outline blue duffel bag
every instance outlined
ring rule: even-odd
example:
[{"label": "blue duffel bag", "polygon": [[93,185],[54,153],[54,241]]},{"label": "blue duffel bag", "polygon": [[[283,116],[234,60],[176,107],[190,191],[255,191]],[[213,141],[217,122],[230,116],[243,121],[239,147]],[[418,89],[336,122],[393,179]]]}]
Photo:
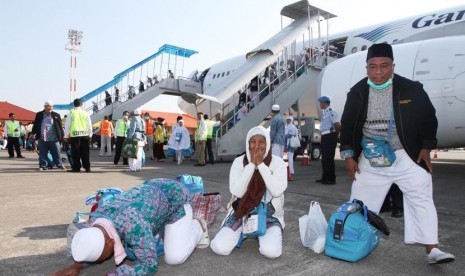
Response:
[{"label": "blue duffel bag", "polygon": [[360,201],[355,199],[352,201],[346,202],[333,213],[329,219],[325,245],[325,254],[330,257],[350,262],[356,262],[362,259],[371,253],[379,245],[379,231],[368,222],[368,208]]},{"label": "blue duffel bag", "polygon": [[194,176],[186,174],[181,174],[183,175],[178,175],[176,178],[177,181],[182,183],[189,191],[191,194],[200,193],[204,193],[204,188],[203,181],[202,177],[198,176]]}]

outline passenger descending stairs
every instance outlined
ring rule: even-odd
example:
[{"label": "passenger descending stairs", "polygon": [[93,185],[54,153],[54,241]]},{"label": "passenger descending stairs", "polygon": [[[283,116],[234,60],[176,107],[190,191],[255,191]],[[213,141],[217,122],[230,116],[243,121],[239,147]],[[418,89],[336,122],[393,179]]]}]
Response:
[{"label": "passenger descending stairs", "polygon": [[185,98],[191,96],[195,98],[197,94],[201,93],[200,83],[179,79],[175,79],[167,78],[149,88],[142,92],[138,92],[133,99],[127,99],[127,92],[119,97],[126,100],[112,103],[112,104],[101,109],[98,112],[91,115],[91,120],[93,124],[103,119],[105,115],[112,115],[112,120],[116,120],[122,117],[123,112],[127,111],[131,112],[152,100],[162,94],[169,95],[182,96]]},{"label": "passenger descending stairs", "polygon": [[[280,105],[281,113],[285,112],[310,89],[316,89],[316,84],[320,71],[315,69],[310,68],[296,79],[290,78],[278,88],[263,99],[260,102],[258,106],[249,111],[245,118],[236,123],[233,127],[227,130],[222,136],[217,138],[217,155],[222,158],[228,156],[236,156],[245,152],[245,141],[247,133],[251,128],[262,124],[265,119],[270,115],[272,105],[276,104]],[[220,128],[225,130],[226,124]]]}]

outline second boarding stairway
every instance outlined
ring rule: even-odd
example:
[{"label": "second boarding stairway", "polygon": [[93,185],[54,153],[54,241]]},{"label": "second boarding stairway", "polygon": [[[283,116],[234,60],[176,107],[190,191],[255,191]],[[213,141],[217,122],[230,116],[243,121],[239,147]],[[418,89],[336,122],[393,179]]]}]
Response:
[{"label": "second boarding stairway", "polygon": [[98,122],[104,118],[104,116],[108,116],[112,115],[112,120],[116,120],[122,117],[123,112],[127,111],[131,112],[162,94],[167,95],[181,96],[186,101],[194,102],[198,97],[202,97],[201,92],[201,86],[200,82],[195,82],[183,79],[166,78],[141,92],[137,92],[134,96],[130,96],[131,91],[127,91],[126,93],[119,95],[119,101],[112,102],[112,104],[104,107],[91,115],[91,119],[92,123]]}]

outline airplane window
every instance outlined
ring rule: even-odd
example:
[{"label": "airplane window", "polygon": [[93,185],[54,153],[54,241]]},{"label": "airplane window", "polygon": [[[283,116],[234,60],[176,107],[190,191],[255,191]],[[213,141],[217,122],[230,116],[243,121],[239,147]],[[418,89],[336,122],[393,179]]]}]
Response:
[{"label": "airplane window", "polygon": [[363,51],[367,49],[367,45],[364,45],[361,47],[361,51]]},{"label": "airplane window", "polygon": [[356,53],[357,51],[357,47],[353,47],[351,51],[351,53]]},{"label": "airplane window", "polygon": [[226,75],[228,76],[230,73],[230,71],[228,71]]},{"label": "airplane window", "polygon": [[212,80],[213,79],[215,79],[216,75],[217,74],[213,74]]},{"label": "airplane window", "polygon": [[398,40],[399,39],[394,39],[392,43],[393,44],[397,42]]},{"label": "airplane window", "polygon": [[224,77],[225,73],[223,72],[221,75],[221,77]]}]

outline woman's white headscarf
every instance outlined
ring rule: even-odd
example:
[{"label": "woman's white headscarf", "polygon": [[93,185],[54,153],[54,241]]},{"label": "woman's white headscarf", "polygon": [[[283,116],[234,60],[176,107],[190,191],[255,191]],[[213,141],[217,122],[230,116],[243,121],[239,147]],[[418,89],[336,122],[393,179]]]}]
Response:
[{"label": "woman's white headscarf", "polygon": [[258,135],[264,136],[266,140],[266,149],[263,158],[265,158],[267,156],[270,149],[270,135],[268,130],[261,126],[258,126],[251,129],[250,129],[247,135],[246,142],[246,155],[249,161],[251,158],[249,148],[249,141],[253,136]]},{"label": "woman's white headscarf", "polygon": [[288,116],[286,119],[286,124],[288,119],[289,121],[290,119],[290,123],[288,124],[292,124],[294,120],[292,116]]}]

